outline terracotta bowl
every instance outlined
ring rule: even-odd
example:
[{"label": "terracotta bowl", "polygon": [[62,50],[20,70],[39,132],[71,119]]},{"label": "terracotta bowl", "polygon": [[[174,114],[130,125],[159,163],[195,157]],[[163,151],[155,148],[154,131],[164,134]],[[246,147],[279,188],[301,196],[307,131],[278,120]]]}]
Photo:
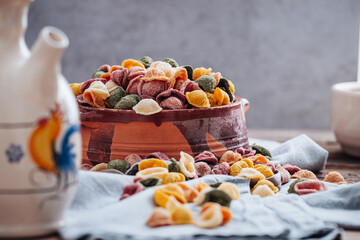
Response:
[{"label": "terracotta bowl", "polygon": [[80,115],[82,129],[83,151],[83,162],[94,165],[103,162],[108,162],[115,159],[124,159],[127,155],[135,153],[143,157],[150,153],[159,151],[178,160],[180,151],[184,151],[194,156],[205,150],[211,151],[219,157],[227,150],[234,150],[239,147],[248,147],[248,138],[245,117],[245,113],[249,107],[249,103],[246,99],[236,98],[232,104],[223,106],[202,109],[198,108],[191,109],[169,110],[164,110],[157,114],[146,116],[137,114],[131,110],[102,109],[86,106],[79,103]]}]

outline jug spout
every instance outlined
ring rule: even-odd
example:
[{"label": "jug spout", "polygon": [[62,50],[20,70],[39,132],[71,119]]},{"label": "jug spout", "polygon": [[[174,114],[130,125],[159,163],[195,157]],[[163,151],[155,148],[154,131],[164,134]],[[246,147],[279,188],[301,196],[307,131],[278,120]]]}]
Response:
[{"label": "jug spout", "polygon": [[27,95],[27,99],[41,107],[52,107],[55,101],[56,101],[58,89],[58,83],[61,76],[61,58],[64,51],[69,46],[69,41],[66,35],[59,29],[52,27],[44,27],[40,33],[37,40],[32,48],[30,57],[24,67],[25,69],[23,73],[26,79],[24,82],[27,86],[23,89],[28,89]]},{"label": "jug spout", "polygon": [[28,57],[29,51],[26,45],[23,37],[27,26],[27,14],[29,5],[31,2],[31,0],[0,0],[0,65],[4,69],[11,69],[12,66],[21,64],[23,59],[24,60]]}]

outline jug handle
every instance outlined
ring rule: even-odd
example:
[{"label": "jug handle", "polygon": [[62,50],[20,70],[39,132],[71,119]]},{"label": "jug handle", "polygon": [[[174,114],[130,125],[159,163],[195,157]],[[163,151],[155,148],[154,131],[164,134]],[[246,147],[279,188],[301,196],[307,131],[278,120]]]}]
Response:
[{"label": "jug handle", "polygon": [[248,100],[244,98],[241,98],[241,103],[243,110],[244,108],[244,113],[245,113],[249,110],[250,104]]}]

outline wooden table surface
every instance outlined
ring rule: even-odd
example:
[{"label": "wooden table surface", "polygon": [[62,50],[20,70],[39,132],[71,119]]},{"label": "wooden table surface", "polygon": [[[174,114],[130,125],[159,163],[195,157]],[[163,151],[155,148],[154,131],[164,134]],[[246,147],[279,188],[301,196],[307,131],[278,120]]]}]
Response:
[{"label": "wooden table surface", "polygon": [[[286,141],[301,134],[306,134],[312,139],[329,152],[328,160],[325,169],[320,172],[317,175],[319,179],[323,179],[329,171],[336,171],[340,172],[348,183],[359,182],[360,180],[360,158],[353,157],[346,154],[342,151],[340,145],[336,141],[334,134],[329,130],[301,130],[263,129],[249,129],[248,132],[249,137],[253,138],[257,138],[282,142]],[[354,240],[360,240],[360,231],[344,230],[345,239]]]}]

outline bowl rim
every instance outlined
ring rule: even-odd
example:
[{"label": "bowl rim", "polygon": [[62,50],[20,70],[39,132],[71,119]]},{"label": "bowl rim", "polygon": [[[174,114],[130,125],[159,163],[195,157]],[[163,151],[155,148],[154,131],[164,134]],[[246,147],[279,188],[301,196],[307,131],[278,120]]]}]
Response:
[{"label": "bowl rim", "polygon": [[240,111],[240,114],[244,115],[248,108],[249,104],[248,100],[236,96],[234,102],[230,104],[221,106],[206,108],[179,109],[171,110],[162,110],[161,112],[151,115],[142,115],[138,114],[133,110],[125,110],[102,108],[97,108],[83,105],[79,103],[80,117],[81,122],[110,122],[117,123],[140,122],[169,122],[190,120],[199,119],[218,117],[233,116],[235,111]]}]

